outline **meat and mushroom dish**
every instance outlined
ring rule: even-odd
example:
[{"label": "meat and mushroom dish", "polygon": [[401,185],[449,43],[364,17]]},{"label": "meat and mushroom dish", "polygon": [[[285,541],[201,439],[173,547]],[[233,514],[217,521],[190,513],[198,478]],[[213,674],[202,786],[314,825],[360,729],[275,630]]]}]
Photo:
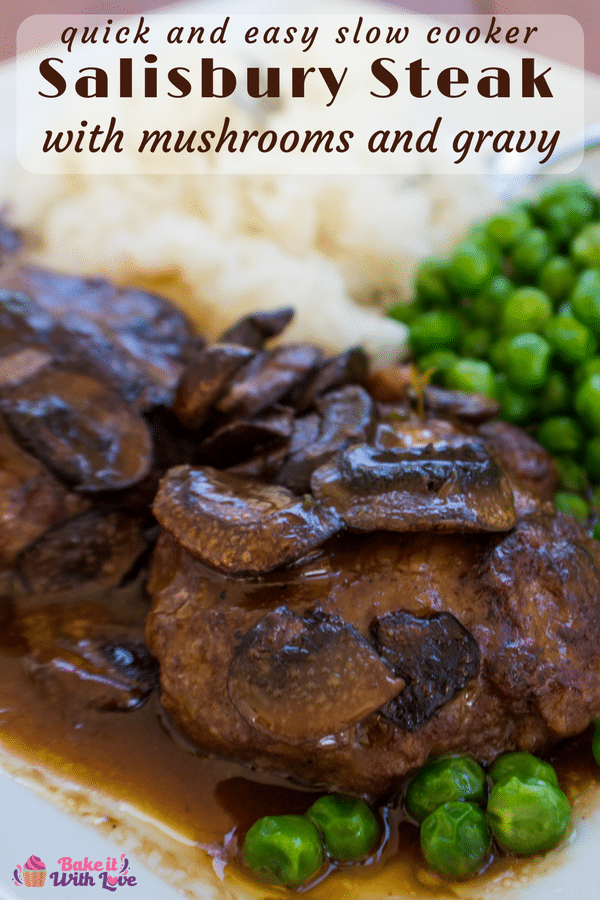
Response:
[{"label": "meat and mushroom dish", "polygon": [[314,346],[273,344],[293,315],[288,309],[246,317],[208,345],[169,303],[148,293],[9,264],[0,273],[0,544],[5,654],[22,658],[28,681],[48,705],[74,698],[78,709],[131,714],[155,694],[163,722],[197,751],[284,775],[302,785],[390,803],[416,768],[443,754],[464,753],[487,765],[509,749],[543,753],[559,740],[583,732],[600,712],[600,545],[550,504],[556,478],[551,457],[522,430],[498,420],[494,401],[426,386],[415,392],[398,368],[396,384],[370,372],[364,352],[355,348],[332,358]]},{"label": "meat and mushroom dish", "polygon": [[[363,441],[344,437],[331,461],[319,464],[310,477],[311,493],[300,498],[288,488],[259,483],[209,467],[175,466],[163,479],[153,508],[163,530],[152,559],[149,589],[153,602],[146,629],[149,646],[161,663],[162,704],[193,742],[211,751],[290,772],[312,783],[370,797],[390,796],[405,775],[432,756],[459,750],[489,762],[508,748],[539,752],[560,738],[583,731],[597,713],[600,701],[597,651],[600,629],[598,548],[573,521],[554,512],[543,497],[552,482],[552,464],[543,452],[510,426],[472,425],[378,409],[360,388],[331,392],[370,407]],[[527,466],[536,453],[538,484],[527,479]],[[515,452],[514,459],[500,449],[500,431]]]}]

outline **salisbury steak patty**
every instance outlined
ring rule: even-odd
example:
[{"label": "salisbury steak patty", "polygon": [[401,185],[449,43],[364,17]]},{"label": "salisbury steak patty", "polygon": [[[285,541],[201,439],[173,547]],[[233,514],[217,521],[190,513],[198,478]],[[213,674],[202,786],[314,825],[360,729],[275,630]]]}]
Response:
[{"label": "salisbury steak patty", "polygon": [[[149,587],[154,602],[147,624],[147,641],[161,665],[162,702],[178,727],[201,749],[291,774],[315,784],[376,798],[395,790],[404,775],[431,757],[452,751],[468,752],[486,763],[510,748],[538,752],[557,739],[582,731],[600,710],[600,547],[571,520],[532,501],[533,514],[521,516],[513,529],[503,534],[340,533],[294,565],[258,577],[230,578],[206,567],[164,533],[155,551]],[[422,648],[422,655],[398,652],[401,641]]]}]

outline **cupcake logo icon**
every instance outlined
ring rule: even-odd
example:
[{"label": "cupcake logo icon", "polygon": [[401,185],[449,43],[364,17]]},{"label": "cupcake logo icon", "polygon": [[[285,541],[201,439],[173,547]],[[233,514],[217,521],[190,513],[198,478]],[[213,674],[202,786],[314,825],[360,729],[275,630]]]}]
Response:
[{"label": "cupcake logo icon", "polygon": [[44,862],[37,856],[31,855],[21,868],[19,864],[13,872],[14,882],[17,886],[36,887],[41,887],[45,884],[47,872]]}]

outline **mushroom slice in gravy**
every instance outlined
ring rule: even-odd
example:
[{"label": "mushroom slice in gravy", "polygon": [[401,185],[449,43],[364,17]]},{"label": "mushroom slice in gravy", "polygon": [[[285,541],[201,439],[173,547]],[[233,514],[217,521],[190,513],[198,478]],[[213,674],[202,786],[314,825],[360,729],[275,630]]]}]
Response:
[{"label": "mushroom slice in gravy", "polygon": [[175,399],[174,410],[182,424],[191,429],[199,428],[211,411],[213,404],[225,393],[234,374],[255,355],[252,350],[235,344],[217,343],[212,345],[196,349],[191,355],[178,386]]},{"label": "mushroom slice in gravy", "polygon": [[152,460],[152,439],[144,419],[114,391],[104,385],[96,378],[70,371],[52,371],[44,370],[14,388],[4,390],[0,403],[9,425],[19,441],[36,455],[53,471],[80,490],[97,491],[121,489],[138,483],[149,473]]},{"label": "mushroom slice in gravy", "polygon": [[407,689],[387,704],[382,712],[404,731],[415,732],[470,681],[478,673],[480,657],[478,644],[468,630],[451,613],[443,612],[423,617],[416,616],[403,609],[377,618],[371,627],[371,635],[379,653],[397,677],[406,679]]},{"label": "mushroom slice in gravy", "polygon": [[294,309],[290,307],[284,307],[276,310],[261,312],[260,311],[247,315],[236,322],[221,335],[220,342],[232,344],[238,344],[256,351],[262,350],[266,341],[280,334],[291,321],[294,315]]},{"label": "mushroom slice in gravy", "polygon": [[156,518],[193,556],[216,569],[233,574],[265,572],[301,557],[339,530],[341,526],[337,514],[323,506],[309,496],[297,497],[284,487],[263,484],[218,471],[210,467],[194,468],[186,465],[172,468],[162,480],[153,507]]},{"label": "mushroom slice in gravy", "polygon": [[229,698],[243,718],[259,731],[266,732],[288,743],[314,741],[342,732],[382,706],[403,690],[405,681],[397,678],[358,631],[340,618],[320,611],[301,617],[282,606],[268,613],[242,639],[231,664],[227,686]]},{"label": "mushroom slice in gravy", "polygon": [[414,448],[381,450],[365,444],[354,445],[341,452],[335,460],[321,467],[312,474],[311,487],[313,495],[324,504],[334,508],[348,527],[360,531],[383,529],[391,531],[508,531],[515,525],[516,519],[512,492],[508,479],[480,442],[473,441],[458,446],[440,444]]}]

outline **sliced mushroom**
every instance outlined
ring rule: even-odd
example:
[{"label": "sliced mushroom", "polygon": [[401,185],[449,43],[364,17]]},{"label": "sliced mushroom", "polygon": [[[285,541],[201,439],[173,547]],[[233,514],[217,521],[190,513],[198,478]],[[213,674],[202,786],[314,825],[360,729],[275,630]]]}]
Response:
[{"label": "sliced mushroom", "polygon": [[256,354],[253,360],[236,374],[228,390],[216,405],[218,411],[229,418],[251,418],[276,403],[285,403],[288,394],[303,387],[323,360],[323,353],[319,348],[306,344],[290,344]]},{"label": "sliced mushroom", "polygon": [[317,407],[320,418],[318,438],[301,443],[297,448],[291,447],[290,453],[275,478],[276,483],[284,485],[297,493],[303,493],[309,490],[311,476],[314,471],[351,443],[368,439],[373,431],[376,414],[375,406],[370,396],[365,389],[357,385],[351,385],[325,395],[317,401]]},{"label": "sliced mushroom", "polygon": [[500,412],[501,406],[499,402],[487,396],[455,390],[448,390],[432,385],[426,385],[423,390],[423,397],[426,409],[437,416],[457,418],[470,424],[476,425],[496,417]]},{"label": "sliced mushroom", "polygon": [[288,407],[277,407],[249,420],[237,420],[220,427],[201,442],[199,452],[203,460],[223,468],[245,460],[255,452],[268,446],[280,445],[289,439],[293,431],[294,425],[293,410]]},{"label": "sliced mushroom", "polygon": [[124,511],[116,510],[103,514],[96,509],[72,519],[46,533],[22,554],[18,561],[18,568],[28,589],[36,595],[47,597],[52,595],[76,592],[88,593],[90,589],[102,591],[119,585],[127,574],[133,570],[137,562],[148,546],[144,538],[141,520]]},{"label": "sliced mushroom", "polygon": [[30,653],[25,658],[26,670],[34,683],[46,696],[57,698],[66,694],[83,708],[92,708],[104,711],[129,711],[139,708],[158,684],[159,665],[134,628],[95,621],[89,618],[90,608],[73,609],[50,606],[29,613],[21,618],[21,626],[28,640]]},{"label": "sliced mushroom", "polygon": [[52,354],[55,349],[55,340],[58,323],[56,317],[40,307],[28,294],[23,291],[0,288],[0,356],[5,357],[22,350],[35,347],[40,351]]},{"label": "sliced mushroom", "polygon": [[427,723],[436,712],[466,686],[479,670],[480,654],[478,645],[471,633],[450,613],[444,612],[420,618],[407,611],[399,610],[376,619],[371,629],[371,636],[379,653],[397,677],[406,680],[406,689],[383,708],[382,713],[404,731],[414,732]]},{"label": "sliced mushroom", "polygon": [[0,564],[11,564],[20,551],[32,543],[49,528],[86,509],[89,504],[88,500],[71,492],[40,462],[18,446],[0,422]]},{"label": "sliced mushroom", "polygon": [[[141,410],[146,410],[161,402],[171,401],[177,379],[171,371],[167,374],[158,366],[153,365],[151,351],[145,347],[147,357],[142,364],[124,344],[121,335],[116,335],[107,324],[75,311],[69,311],[61,317],[61,327],[57,334],[56,341],[62,354],[62,365],[101,380],[116,389],[128,403]],[[124,342],[134,347],[136,339],[132,336]],[[169,383],[165,384],[165,377]]]},{"label": "sliced mushroom", "polygon": [[294,429],[290,439],[289,450],[291,454],[317,441],[321,432],[322,422],[321,418],[317,412],[312,412],[302,416],[296,417],[294,421]]},{"label": "sliced mushroom", "polygon": [[3,391],[0,403],[11,429],[20,442],[48,465],[51,469],[81,490],[94,491],[121,489],[137,483],[149,473],[152,459],[152,440],[145,422],[134,409],[128,407],[118,394],[89,376],[67,371],[43,371],[14,388]]},{"label": "sliced mushroom", "polygon": [[259,312],[247,316],[235,323],[221,335],[219,341],[223,343],[238,344],[256,351],[262,350],[267,340],[278,335],[287,327],[294,315],[294,308],[287,307],[271,311]]},{"label": "sliced mushroom", "polygon": [[557,472],[551,455],[538,443],[524,431],[516,426],[502,421],[494,421],[483,424],[478,430],[478,435],[490,453],[519,484],[542,500],[549,500],[553,498],[557,483]]},{"label": "sliced mushroom", "polygon": [[317,400],[324,394],[349,384],[366,384],[369,370],[369,361],[366,353],[361,347],[353,347],[332,358],[324,360],[320,367],[298,397],[293,399],[293,404],[298,411],[302,412],[309,409],[316,404]]},{"label": "sliced mushroom", "polygon": [[287,445],[283,446],[264,450],[253,455],[241,462],[229,467],[226,467],[225,471],[231,474],[261,482],[271,482],[279,470],[287,454]]},{"label": "sliced mushroom", "polygon": [[6,385],[16,385],[26,380],[48,366],[52,361],[52,355],[46,351],[36,347],[32,347],[18,350],[0,358],[0,389]]},{"label": "sliced mushroom", "polygon": [[210,467],[196,468],[180,466],[170,470],[162,480],[153,507],[156,518],[190,554],[213,568],[232,574],[265,572],[301,557],[340,529],[339,517],[332,511],[324,508],[310,496],[299,498],[285,488],[263,484],[218,471]]},{"label": "sliced mushroom", "polygon": [[[0,275],[0,286],[28,294],[38,313],[52,317],[58,328],[56,339],[60,338],[60,352],[72,367],[79,363],[86,366],[85,371],[94,376],[106,371],[107,382],[112,384],[139,409],[144,410],[158,404],[171,402],[183,368],[183,358],[192,338],[192,330],[184,315],[171,304],[158,296],[130,288],[118,288],[102,278],[83,278],[58,274],[29,265]],[[49,345],[38,330],[37,339],[48,349]]]},{"label": "sliced mushroom", "polygon": [[424,447],[430,444],[435,445],[461,445],[465,443],[465,428],[461,428],[457,425],[443,419],[422,419],[412,414],[407,414],[406,417],[387,416],[376,427],[373,445],[380,450],[397,449],[406,449],[414,447]]},{"label": "sliced mushroom", "polygon": [[[287,458],[291,457],[300,450],[318,440],[321,420],[317,413],[309,413],[305,416],[293,417],[293,429],[289,441],[282,446],[274,449],[267,449],[228,469],[231,473],[265,482],[275,481]],[[295,491],[295,482],[290,484],[284,484],[296,493],[302,493],[302,490]],[[302,482],[308,490],[309,479],[303,476]]]},{"label": "sliced mushroom", "polygon": [[105,659],[127,677],[152,687],[158,685],[159,667],[157,660],[153,657],[143,640],[121,638],[117,640],[113,639],[101,644],[100,649]]},{"label": "sliced mushroom", "polygon": [[301,617],[282,606],[270,612],[245,635],[237,649],[229,671],[227,688],[230,700],[242,717],[257,730],[292,744],[318,740],[345,730],[380,708],[403,690],[405,681],[395,677],[369,643],[351,626],[338,617],[328,615],[320,611]]},{"label": "sliced mushroom", "polygon": [[508,479],[478,441],[457,446],[440,444],[406,449],[380,450],[364,444],[355,445],[345,450],[333,461],[316,470],[311,479],[311,489],[316,498],[336,511],[347,527],[360,531],[388,530],[393,531],[453,531],[457,532],[508,531],[514,526],[516,519],[512,492]]},{"label": "sliced mushroom", "polygon": [[376,409],[371,397],[365,389],[359,385],[349,385],[326,394],[317,401],[316,407],[322,418],[321,435],[321,440],[330,443],[335,443],[341,438],[352,441],[364,439],[370,436],[376,417]]},{"label": "sliced mushroom", "polygon": [[174,410],[182,424],[191,429],[197,429],[203,422],[215,403],[228,388],[232,378],[242,366],[250,361],[254,355],[252,350],[230,343],[217,343],[198,350],[191,356],[178,387],[175,400]]}]

